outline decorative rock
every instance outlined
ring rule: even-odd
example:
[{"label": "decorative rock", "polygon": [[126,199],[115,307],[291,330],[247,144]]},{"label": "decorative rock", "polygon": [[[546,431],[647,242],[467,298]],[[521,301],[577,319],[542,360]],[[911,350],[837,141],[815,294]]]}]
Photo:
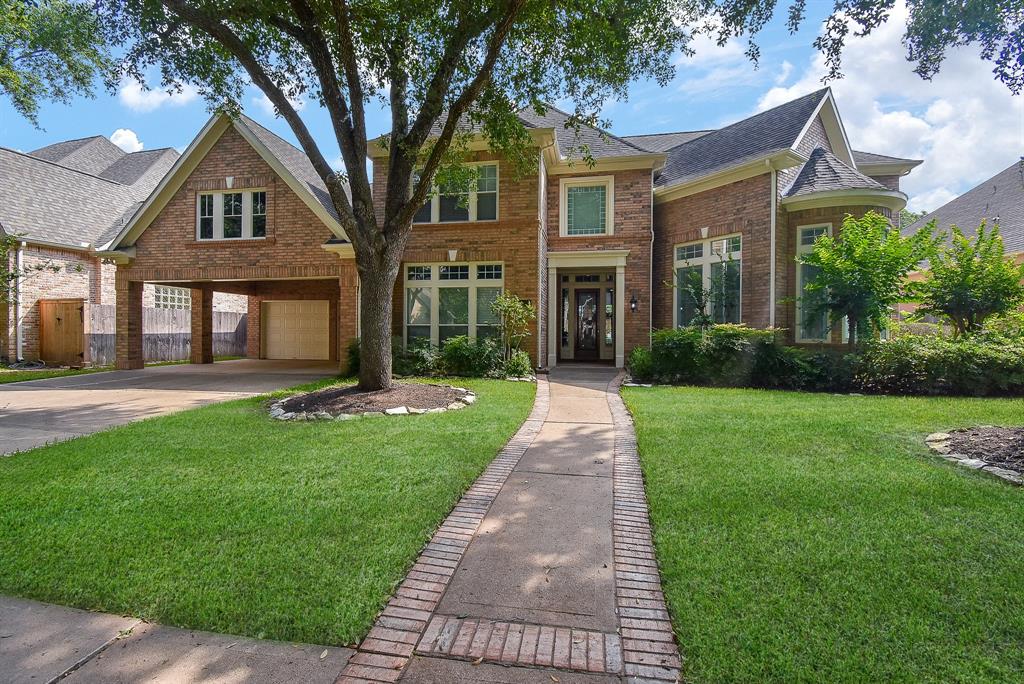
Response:
[{"label": "decorative rock", "polygon": [[466,404],[462,403],[462,401],[457,401],[452,403],[447,406],[447,410],[457,410],[463,408]]},{"label": "decorative rock", "polygon": [[388,415],[409,415],[409,409],[403,405],[399,407],[391,408],[385,410],[384,413]]},{"label": "decorative rock", "polygon": [[428,413],[427,409],[424,409],[412,407],[408,407],[408,413],[416,415]]},{"label": "decorative rock", "polygon": [[324,411],[320,411],[312,414],[312,418],[320,420],[330,420],[334,418],[328,412]]},{"label": "decorative rock", "polygon": [[983,468],[984,472],[990,473],[1005,480],[1017,485],[1021,485],[1024,484],[1024,479],[1021,474],[1011,470],[995,466],[987,466]]},{"label": "decorative rock", "polygon": [[382,412],[374,412],[370,411],[372,412],[363,412],[362,415],[364,417],[374,417],[386,415]]},{"label": "decorative rock", "polygon": [[969,458],[965,458],[958,461],[959,464],[973,469],[980,469],[986,466],[985,461],[978,459]]},{"label": "decorative rock", "polygon": [[467,394],[466,396],[462,397],[461,401],[465,404],[469,405],[476,401],[476,395],[472,394]]},{"label": "decorative rock", "polygon": [[929,434],[925,439],[925,442],[940,442],[947,441],[951,438],[951,434],[940,432]]},{"label": "decorative rock", "polygon": [[940,442],[930,443],[928,446],[934,451],[939,454],[949,454],[952,450],[947,441],[944,442]]},{"label": "decorative rock", "polygon": [[342,421],[354,419],[358,417],[356,414],[342,413],[333,418],[337,421]]},{"label": "decorative rock", "polygon": [[291,412],[286,412],[277,416],[277,419],[286,421],[291,420],[295,417],[295,414]]},{"label": "decorative rock", "polygon": [[278,406],[274,406],[270,411],[270,417],[277,418],[285,413],[284,409]]},{"label": "decorative rock", "polygon": [[427,410],[426,413],[430,414],[434,414],[441,413],[446,411],[446,409],[441,407],[436,407],[438,408],[432,408]]}]

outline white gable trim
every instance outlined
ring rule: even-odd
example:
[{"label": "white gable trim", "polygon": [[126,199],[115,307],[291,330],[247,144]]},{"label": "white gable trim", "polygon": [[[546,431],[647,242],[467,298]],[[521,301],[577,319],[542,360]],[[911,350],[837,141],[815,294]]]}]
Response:
[{"label": "white gable trim", "polygon": [[104,252],[123,249],[132,245],[152,223],[229,127],[233,127],[241,135],[288,186],[331,230],[338,237],[347,240],[347,236],[339,223],[298,179],[239,121],[233,121],[225,115],[213,115],[134,215],[113,240],[99,248]]},{"label": "white gable trim", "polygon": [[853,159],[853,153],[838,111],[831,89],[829,89],[807,121],[793,143],[792,148],[797,149],[805,137],[816,118],[820,117],[831,146],[834,155],[855,170],[857,166]]}]

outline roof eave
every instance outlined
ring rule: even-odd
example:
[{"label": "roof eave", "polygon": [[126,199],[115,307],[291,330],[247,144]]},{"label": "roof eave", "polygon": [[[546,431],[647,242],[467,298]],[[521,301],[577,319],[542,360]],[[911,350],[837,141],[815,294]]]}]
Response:
[{"label": "roof eave", "polygon": [[921,160],[906,160],[901,162],[879,162],[871,163],[869,162],[857,164],[856,169],[862,173],[869,176],[887,176],[891,175],[904,176],[908,174],[912,170],[924,162]]},{"label": "roof eave", "polygon": [[907,205],[907,195],[899,191],[865,188],[859,189],[820,191],[782,198],[780,204],[790,211],[841,206],[860,206],[864,205],[885,207],[893,211],[899,211]]},{"label": "roof eave", "polygon": [[[527,128],[527,132],[531,136],[533,143],[540,147],[548,146],[555,142],[554,128]],[[367,156],[371,159],[380,159],[389,157],[389,149],[384,143],[386,136],[382,135],[368,141],[367,146]],[[479,133],[473,133],[467,147],[471,151],[487,151],[489,146],[485,137]]]},{"label": "roof eave", "polygon": [[730,166],[710,174],[685,182],[656,187],[654,191],[656,203],[669,201],[709,190],[770,172],[782,170],[803,164],[808,159],[791,149],[786,149],[736,165]]}]

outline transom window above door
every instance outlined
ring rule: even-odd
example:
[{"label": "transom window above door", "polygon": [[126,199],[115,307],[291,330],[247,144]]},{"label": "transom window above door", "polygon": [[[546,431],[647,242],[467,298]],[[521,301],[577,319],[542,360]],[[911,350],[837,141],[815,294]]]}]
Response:
[{"label": "transom window above door", "polygon": [[265,190],[239,190],[205,193],[199,193],[197,199],[197,222],[196,235],[198,240],[258,239],[266,237],[267,217],[267,199]]},{"label": "transom window above door", "polygon": [[614,176],[594,176],[582,178],[561,178],[560,183],[560,236],[581,236],[610,235],[614,233]]},{"label": "transom window above door", "polygon": [[[498,219],[498,163],[473,163],[477,177],[467,193],[464,188],[434,185],[431,195],[415,215],[413,223],[439,223],[493,221]],[[418,174],[414,174],[414,186],[419,180]]]},{"label": "transom window above door", "polygon": [[[692,324],[701,316],[706,314],[713,323],[739,323],[741,319],[742,267],[742,239],[739,235],[710,239],[676,246],[674,263],[675,277],[675,305],[673,318],[676,327],[684,327]],[[706,311],[701,311],[699,296],[709,293]]]}]

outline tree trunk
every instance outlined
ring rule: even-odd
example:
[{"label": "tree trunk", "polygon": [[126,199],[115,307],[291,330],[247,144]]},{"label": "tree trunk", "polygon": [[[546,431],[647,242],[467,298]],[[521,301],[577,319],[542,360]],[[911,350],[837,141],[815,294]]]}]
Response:
[{"label": "tree trunk", "polygon": [[379,268],[360,268],[360,352],[359,389],[366,391],[389,389],[392,385],[392,334],[393,308],[392,301],[395,284],[399,270],[401,250],[385,247],[382,253],[375,255]]},{"label": "tree trunk", "polygon": [[853,353],[856,351],[857,341],[858,323],[857,319],[851,316],[848,316],[848,342],[848,352]]}]

